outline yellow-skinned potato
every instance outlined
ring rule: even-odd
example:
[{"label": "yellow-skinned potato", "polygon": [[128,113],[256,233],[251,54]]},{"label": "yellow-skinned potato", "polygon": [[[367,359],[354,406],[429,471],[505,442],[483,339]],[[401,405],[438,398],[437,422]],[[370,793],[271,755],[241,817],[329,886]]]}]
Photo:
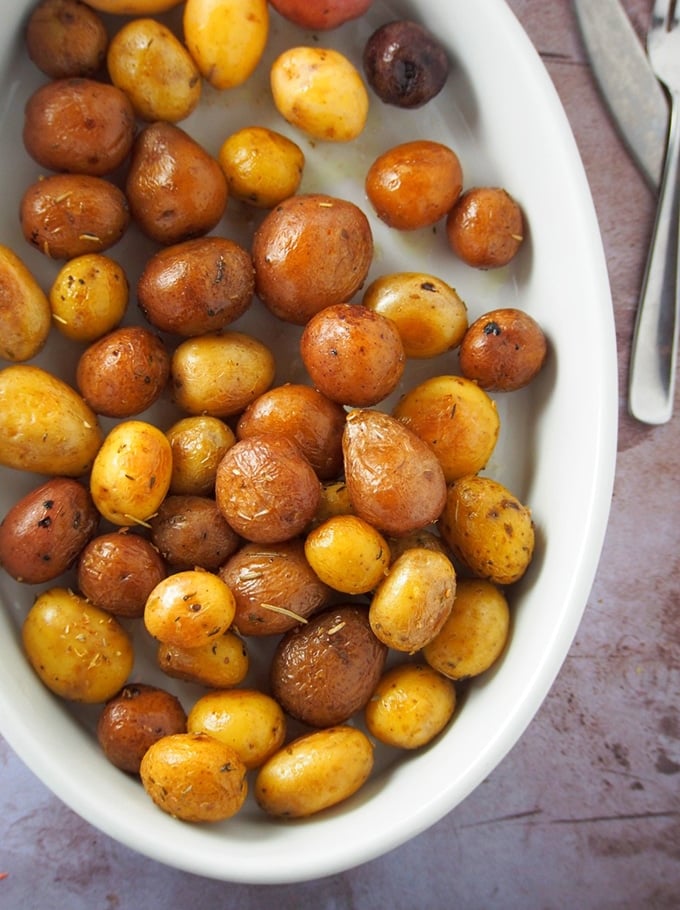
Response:
[{"label": "yellow-skinned potato", "polygon": [[235,434],[229,426],[218,418],[205,415],[195,415],[178,420],[165,432],[171,446],[173,463],[170,492],[175,494],[194,495],[208,495],[214,491],[217,467],[222,457],[236,441]]},{"label": "yellow-skinned potato", "polygon": [[201,73],[212,86],[219,90],[233,88],[245,82],[255,69],[261,58],[266,45],[269,31],[269,12],[267,0],[187,0],[184,10],[183,21],[185,42]]},{"label": "yellow-skinned potato", "polygon": [[344,480],[328,481],[321,484],[320,499],[314,521],[314,527],[330,518],[339,515],[345,515],[354,514],[350,500],[347,486]]},{"label": "yellow-skinned potato", "polygon": [[203,732],[223,742],[235,750],[248,769],[258,768],[283,745],[286,732],[286,720],[283,710],[271,696],[253,689],[234,689],[206,694],[195,702],[188,715],[187,726],[188,732]]},{"label": "yellow-skinned potato", "polygon": [[407,358],[427,358],[437,356],[460,345],[468,325],[466,305],[453,288],[437,277],[417,272],[406,272],[381,276],[374,280],[364,293],[363,302],[364,306],[389,318],[396,324]]},{"label": "yellow-skinned potato", "polygon": [[454,601],[456,586],[456,572],[450,560],[443,554],[434,550],[415,547],[406,551],[394,561],[387,575],[374,594],[369,610],[369,619],[372,630],[378,639],[394,650],[411,653],[420,649],[437,634],[450,612]]},{"label": "yellow-skinned potato", "polygon": [[159,641],[185,648],[194,648],[206,645],[228,630],[236,611],[234,597],[230,589],[217,575],[207,571],[197,569],[172,573],[158,583],[148,596],[144,612],[144,624],[149,634]]},{"label": "yellow-skinned potato", "polygon": [[233,631],[228,631],[197,647],[186,648],[175,644],[160,643],[157,653],[157,662],[161,669],[170,677],[210,688],[221,689],[239,685],[245,678],[249,669],[249,658],[246,646],[242,638]]},{"label": "yellow-skinned potato", "polygon": [[148,422],[139,420],[126,420],[114,426],[105,439],[94,460],[90,481],[91,494],[100,513],[112,523],[121,526],[143,525],[157,510],[168,491],[172,472],[172,456],[170,444],[162,431]]},{"label": "yellow-skinned potato", "polygon": [[48,299],[44,292],[22,260],[9,248],[0,244],[0,323],[2,327],[2,334],[0,338],[0,357],[13,362],[21,362],[31,359],[41,350],[47,340],[51,323],[51,313]]},{"label": "yellow-skinned potato", "polygon": [[423,650],[423,657],[434,670],[453,680],[460,680],[476,676],[490,668],[502,653],[508,640],[510,625],[510,612],[508,602],[502,590],[496,585],[484,579],[461,579],[452,610],[439,633]]},{"label": "yellow-skinned potato", "polygon": [[403,395],[393,410],[393,416],[399,419],[414,433],[428,444],[437,457],[448,483],[466,475],[477,473],[485,467],[496,445],[500,429],[500,421],[494,400],[472,380],[453,375],[430,377]]},{"label": "yellow-skinned potato", "polygon": [[369,777],[373,767],[373,747],[364,733],[357,728],[341,725],[317,731],[294,740],[276,753],[260,768],[255,782],[254,791],[257,802],[264,811],[275,816],[290,818],[306,817],[345,800],[355,793]]},{"label": "yellow-skinned potato", "polygon": [[205,414],[222,418],[234,415],[242,411],[254,400],[271,386],[275,373],[274,357],[269,348],[255,337],[239,332],[225,332],[188,339],[177,347],[172,357],[171,380],[176,404],[189,414]]},{"label": "yellow-skinned potato", "polygon": [[91,7],[102,12],[115,14],[136,16],[145,15],[152,15],[165,12],[178,5],[182,0],[87,0],[87,4]]},{"label": "yellow-skinned potato", "polygon": [[295,193],[301,182],[305,161],[304,153],[296,143],[276,131],[254,126],[244,128],[234,133],[224,141],[217,156],[228,182],[230,194],[235,198],[259,208],[271,208]]},{"label": "yellow-skinned potato", "polygon": [[248,789],[245,767],[234,750],[213,737],[200,733],[177,733],[160,738],[145,753],[140,766],[140,775],[143,787],[157,806],[172,816],[190,822],[215,822],[229,818],[240,810],[246,798]]},{"label": "yellow-skinned potato", "polygon": [[383,675],[365,709],[365,721],[370,734],[382,742],[394,747],[406,749],[416,749],[431,741],[446,725],[454,713],[456,702],[455,689],[451,681],[426,664],[407,664],[395,665]]},{"label": "yellow-skinned potato", "polygon": [[316,139],[335,142],[348,142],[358,137],[365,127],[369,106],[368,92],[357,69],[342,53],[330,48],[300,46],[286,50],[274,61],[270,73],[271,90],[276,108],[285,120]]},{"label": "yellow-skinned potato", "polygon": [[350,594],[365,593],[375,588],[382,580],[387,572],[390,561],[390,549],[384,536],[367,522],[355,515],[339,515],[330,518],[308,534],[305,543],[305,554],[310,565],[321,580],[337,591]]},{"label": "yellow-skinned potato", "polygon": [[129,284],[124,270],[118,263],[103,254],[94,253],[78,256],[65,263],[58,273],[49,291],[49,301],[55,325],[61,334],[75,341],[88,343],[98,339],[119,325],[126,311],[129,297]]},{"label": "yellow-skinned potato", "polygon": [[133,665],[133,647],[128,634],[114,617],[90,604],[85,598],[65,588],[56,587],[43,592],[36,600],[27,615],[22,630],[23,645],[29,661],[45,685],[56,694],[68,700],[89,703],[103,702],[114,696],[126,682]]},{"label": "yellow-skinned potato", "polygon": [[530,509],[498,481],[486,476],[466,476],[450,485],[439,525],[442,536],[454,554],[475,575],[501,585],[513,584],[523,576],[532,559],[535,541],[535,533]]},{"label": "yellow-skinned potato", "polygon": [[25,364],[15,364],[0,371],[0,463],[8,467],[49,475],[80,476],[89,470],[102,443],[103,434],[97,418],[78,393],[68,384],[38,367]]},{"label": "yellow-skinned potato", "polygon": [[147,121],[162,120],[176,122],[183,120],[194,110],[200,100],[202,85],[201,75],[192,57],[171,30],[161,23],[151,18],[140,18],[128,22],[111,39],[107,56],[107,66],[112,82],[127,95],[137,115]]}]

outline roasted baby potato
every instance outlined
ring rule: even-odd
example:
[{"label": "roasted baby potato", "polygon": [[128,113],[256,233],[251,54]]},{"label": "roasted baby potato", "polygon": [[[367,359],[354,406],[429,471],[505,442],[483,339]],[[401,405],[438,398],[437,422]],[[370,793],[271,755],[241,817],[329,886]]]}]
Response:
[{"label": "roasted baby potato", "polygon": [[287,632],[280,641],[273,656],[270,671],[271,693],[288,714],[313,727],[327,727],[344,722],[365,706],[383,670],[388,650],[376,637],[370,627],[366,608],[348,605],[329,608],[311,617],[308,622]]},{"label": "roasted baby potato", "polygon": [[381,533],[356,515],[339,515],[328,519],[309,532],[305,540],[305,553],[307,560],[320,579],[336,591],[348,594],[360,594],[369,592],[380,584],[387,573],[390,562],[390,551],[388,543]]},{"label": "roasted baby potato", "polygon": [[214,499],[206,496],[186,495],[168,495],[150,520],[151,540],[167,564],[175,571],[196,567],[215,572],[237,549],[241,541],[239,537],[223,517]]},{"label": "roasted baby potato", "polygon": [[100,517],[86,487],[76,479],[60,477],[48,480],[38,486],[14,503],[0,523],[0,565],[14,578],[28,584],[37,584],[55,579],[69,568],[98,529]]},{"label": "roasted baby potato", "polygon": [[465,333],[459,350],[459,363],[462,374],[477,383],[481,388],[491,391],[512,391],[528,385],[542,368],[547,352],[547,339],[537,321],[527,313],[515,308],[501,308],[485,314],[473,322]]},{"label": "roasted baby potato", "polygon": [[75,77],[94,77],[105,64],[108,34],[102,18],[90,5],[78,0],[41,0],[33,10],[27,23],[25,35],[26,47],[30,58],[40,70],[52,79]]},{"label": "roasted baby potato", "polygon": [[49,292],[49,301],[55,326],[64,336],[78,342],[93,342],[118,326],[126,312],[129,296],[129,284],[125,271],[116,261],[101,253],[77,255],[62,266],[53,282]]},{"label": "roasted baby potato", "polygon": [[535,542],[535,533],[530,509],[519,501],[505,486],[490,477],[470,475],[459,479],[449,486],[446,503],[439,524],[442,536],[454,554],[474,575],[500,585],[511,585],[524,575],[532,559]]},{"label": "roasted baby potato", "polygon": [[244,636],[257,636],[281,634],[304,622],[315,612],[328,605],[331,591],[319,578],[309,564],[305,556],[303,539],[296,538],[275,544],[246,543],[223,564],[218,573],[230,588],[235,598],[236,608],[233,626]]},{"label": "roasted baby potato", "polygon": [[474,187],[463,193],[449,213],[446,222],[446,234],[452,250],[468,265],[481,269],[494,269],[507,265],[519,251],[524,238],[524,218],[519,204],[505,189],[498,187]]},{"label": "roasted baby potato", "polygon": [[48,298],[34,277],[21,259],[8,247],[0,244],[0,321],[2,325],[2,336],[0,340],[0,357],[12,362],[21,362],[29,360],[38,354],[47,340],[51,325],[51,311]]},{"label": "roasted baby potato", "polygon": [[77,565],[77,578],[79,591],[94,605],[112,615],[135,618],[143,616],[145,603],[152,590],[167,574],[165,563],[156,549],[147,539],[126,529],[101,534],[90,540],[81,551]]},{"label": "roasted baby potato", "polygon": [[296,193],[303,175],[305,157],[300,147],[289,138],[275,131],[262,127],[254,126],[243,128],[228,136],[220,148],[218,158],[226,176],[231,197],[258,208],[270,209]]},{"label": "roasted baby potato", "polygon": [[324,194],[299,194],[286,199],[267,214],[254,234],[252,252],[256,275],[256,294],[269,310],[284,321],[304,325],[316,313],[328,306],[348,302],[363,285],[373,258],[373,238],[369,222],[364,213],[353,203]]},{"label": "roasted baby potato", "polygon": [[160,642],[157,652],[157,662],[160,668],[167,676],[205,687],[223,689],[239,685],[246,678],[249,668],[249,657],[247,649],[241,637],[233,631],[229,630],[202,645],[189,647]]},{"label": "roasted baby potato", "polygon": [[187,716],[178,698],[170,693],[158,687],[140,683],[129,683],[107,702],[99,716],[96,729],[97,739],[108,760],[122,771],[138,775],[142,758],[150,746],[163,736],[186,732]]},{"label": "roasted baby potato", "polygon": [[196,648],[205,646],[228,630],[234,617],[235,606],[233,596],[229,588],[216,574],[198,569],[172,573],[158,583],[147,599],[144,612],[144,624],[149,634],[160,642],[185,648]]},{"label": "roasted baby potato", "polygon": [[298,26],[312,31],[334,29],[348,21],[362,16],[371,6],[372,0],[330,0],[322,4],[311,4],[303,0],[270,0],[272,6],[278,13]]},{"label": "roasted baby potato", "polygon": [[166,432],[172,451],[172,471],[170,493],[181,495],[211,495],[214,491],[217,467],[222,457],[236,440],[235,435],[229,426],[218,418],[205,415],[195,415],[190,417],[182,418],[171,426]]}]

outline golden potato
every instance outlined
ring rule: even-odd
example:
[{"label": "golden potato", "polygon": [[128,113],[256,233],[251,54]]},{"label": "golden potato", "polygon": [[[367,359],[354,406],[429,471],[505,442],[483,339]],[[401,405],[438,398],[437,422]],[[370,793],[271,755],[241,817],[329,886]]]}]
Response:
[{"label": "golden potato", "polygon": [[171,359],[171,381],[175,403],[188,414],[226,418],[240,413],[272,385],[275,374],[275,362],[271,350],[255,337],[241,332],[227,331],[220,334],[210,334],[184,340],[175,350]]},{"label": "golden potato", "polygon": [[201,645],[188,648],[175,644],[160,642],[157,652],[157,662],[160,668],[167,676],[205,687],[221,689],[239,685],[247,676],[250,664],[248,651],[242,637],[230,630]]},{"label": "golden potato", "polygon": [[257,802],[263,810],[274,816],[289,818],[307,817],[344,800],[356,793],[369,777],[374,763],[373,748],[367,736],[359,729],[347,726],[336,726],[299,737],[275,753],[260,769],[255,780],[254,791]]},{"label": "golden potato", "polygon": [[0,463],[9,467],[50,475],[80,476],[89,470],[104,438],[97,417],[80,396],[71,386],[41,368],[25,364],[15,364],[0,371]]},{"label": "golden potato", "polygon": [[0,340],[0,357],[13,362],[21,362],[29,360],[38,354],[47,340],[51,324],[51,311],[48,298],[37,281],[21,259],[8,247],[0,244],[0,321],[3,328]]},{"label": "golden potato", "polygon": [[90,478],[90,490],[96,505],[103,516],[113,524],[121,526],[146,525],[150,517],[155,514],[166,495],[169,488],[172,466],[172,456],[169,442],[161,430],[146,421],[138,420],[127,420],[117,424],[109,431],[94,460]]},{"label": "golden potato", "polygon": [[438,459],[448,483],[462,476],[479,472],[486,466],[496,446],[500,429],[500,420],[494,400],[472,380],[453,375],[438,375],[425,380],[404,394],[393,409],[393,415],[429,446]]},{"label": "golden potato", "polygon": [[223,564],[218,573],[232,591],[236,604],[233,627],[245,636],[257,636],[281,634],[306,621],[309,616],[329,603],[331,590],[318,577],[309,564],[305,556],[303,539],[297,538],[274,544],[246,543]]},{"label": "golden potato", "polygon": [[188,731],[195,733],[203,732],[214,737],[234,749],[248,769],[258,768],[282,746],[286,736],[286,720],[282,709],[274,699],[262,692],[252,689],[235,689],[208,693],[197,700],[189,711],[187,722]]},{"label": "golden potato", "polygon": [[387,573],[390,561],[390,547],[381,533],[356,515],[338,515],[327,520],[313,529],[307,536],[305,542],[305,554],[309,564],[322,581],[337,591],[349,594],[358,594],[370,592],[381,582]]},{"label": "golden potato", "polygon": [[201,570],[186,570],[173,573],[160,581],[148,596],[144,611],[144,624],[149,634],[160,642],[185,648],[195,648],[205,646],[228,630],[234,617],[235,607],[234,598],[229,588],[216,574]]},{"label": "golden potato", "polygon": [[383,670],[388,650],[371,630],[367,609],[349,604],[331,607],[312,616],[307,622],[288,631],[278,643],[270,667],[271,694],[288,714],[313,727],[328,727],[345,721],[365,706]]},{"label": "golden potato", "polygon": [[511,585],[524,575],[532,559],[535,543],[535,532],[530,509],[498,481],[486,476],[468,476],[459,479],[449,486],[445,505],[439,525],[442,536],[454,554],[474,575],[501,585]]},{"label": "golden potato", "polygon": [[320,483],[312,467],[295,443],[286,437],[273,434],[263,434],[239,441],[227,451],[218,467],[215,494],[220,511],[235,531],[247,540],[259,543],[279,543],[299,535],[313,518],[319,501]]},{"label": "golden potato", "polygon": [[95,80],[82,78],[52,80],[38,88],[26,103],[23,133],[24,144],[28,154],[43,167],[55,171],[101,176],[111,173],[125,161],[131,149],[135,132],[134,110],[127,96],[115,86]]},{"label": "golden potato", "polygon": [[14,503],[0,523],[0,566],[17,580],[29,584],[36,584],[53,580],[70,568],[98,528],[100,517],[86,487],[74,478],[50,478],[38,485]]},{"label": "golden potato", "polygon": [[256,294],[272,313],[287,322],[303,325],[316,313],[328,306],[348,302],[363,285],[373,258],[373,237],[368,219],[359,207],[349,201],[324,194],[313,193],[295,195],[285,200],[266,215],[254,234],[252,252],[256,276]]},{"label": "golden potato", "polygon": [[446,483],[440,463],[431,448],[405,425],[389,415],[370,409],[355,409],[348,414],[343,435],[343,446],[345,469],[345,481],[353,511],[362,518],[385,534],[398,537],[425,527],[438,519],[446,500]]},{"label": "golden potato", "polygon": [[260,61],[266,47],[269,31],[269,12],[267,0],[187,0],[184,8],[183,23],[185,43],[205,79],[216,89],[221,90],[237,87],[248,79]]},{"label": "golden potato", "polygon": [[315,386],[328,398],[340,404],[357,407],[369,407],[380,402],[395,390],[404,372],[406,358],[398,329],[393,321],[361,305],[339,303],[325,308],[311,317],[304,329],[300,341],[300,352],[303,363]]},{"label": "golden potato", "polygon": [[521,208],[505,189],[498,187],[472,187],[462,194],[447,216],[446,233],[450,247],[466,264],[481,269],[499,268],[508,264],[518,252],[524,240],[524,220]]},{"label": "golden potato", "polygon": [[389,226],[402,231],[410,231],[433,225],[449,212],[461,193],[463,178],[460,162],[455,152],[443,144],[429,140],[415,140],[392,147],[377,157],[368,170],[365,181],[366,194],[378,217]]},{"label": "golden potato", "polygon": [[510,612],[508,602],[502,590],[496,584],[484,579],[460,579],[452,611],[439,632],[423,649],[423,656],[429,665],[449,679],[460,680],[479,675],[491,667],[501,655],[507,643],[510,629]]},{"label": "golden potato", "polygon": [[119,188],[104,178],[85,174],[54,174],[38,180],[27,188],[20,203],[20,219],[22,231],[27,242],[49,258],[69,260],[84,254],[103,252],[118,242],[128,228],[130,215],[127,198]]},{"label": "golden potato", "polygon": [[407,663],[394,666],[384,673],[365,708],[364,714],[367,728],[370,734],[385,744],[401,749],[416,749],[428,743],[444,729],[453,715],[456,704],[456,693],[453,683],[424,663]]},{"label": "golden potato", "polygon": [[129,635],[115,618],[93,606],[83,597],[65,588],[55,587],[42,593],[37,597],[25,618],[22,629],[22,641],[27,658],[38,676],[51,691],[67,700],[86,703],[104,702],[117,693],[127,680],[133,665],[133,647]]},{"label": "golden potato", "polygon": [[527,312],[514,308],[501,308],[485,314],[473,322],[464,335],[459,352],[459,363],[462,374],[486,390],[513,391],[529,384],[542,368],[547,352],[547,340],[540,325]]},{"label": "golden potato", "polygon": [[30,58],[40,70],[52,79],[75,77],[94,77],[105,63],[108,40],[107,30],[102,18],[90,5],[78,0],[42,0],[34,8],[27,23],[25,35],[26,47]]},{"label": "golden potato", "polygon": [[275,106],[285,120],[315,139],[333,142],[349,142],[361,134],[366,124],[369,107],[369,96],[361,76],[356,68],[346,56],[333,48],[312,46],[298,46],[283,51],[270,68],[270,85]]},{"label": "golden potato", "polygon": [[216,822],[232,817],[241,809],[247,795],[246,767],[233,749],[213,737],[200,733],[178,733],[163,737],[152,744],[143,757],[140,766],[140,777],[145,790],[157,806],[175,818],[192,822]]},{"label": "golden potato", "polygon": [[337,515],[343,515],[354,514],[347,486],[344,480],[322,482],[319,504],[312,523],[317,526],[327,519]]},{"label": "golden potato", "polygon": [[451,562],[444,554],[430,549],[413,547],[405,551],[392,563],[386,576],[375,591],[369,607],[369,619],[371,628],[378,639],[394,650],[412,653],[420,649],[437,634],[451,611],[456,591],[456,572]]},{"label": "golden potato", "polygon": [[59,332],[74,341],[88,343],[98,339],[119,325],[127,309],[129,297],[129,285],[125,271],[116,261],[101,253],[77,255],[62,266],[53,282],[49,292],[49,301],[54,322]]},{"label": "golden potato", "polygon": [[467,307],[454,289],[440,279],[423,273],[408,272],[384,275],[374,280],[365,291],[362,302],[368,308],[392,320],[397,327],[407,358],[428,358],[437,356],[460,345],[468,326]]},{"label": "golden potato", "polygon": [[270,209],[297,192],[302,178],[305,162],[305,155],[297,144],[282,134],[263,127],[253,126],[243,128],[230,135],[221,145],[217,158],[224,171],[232,197],[258,208]]},{"label": "golden potato", "polygon": [[159,21],[144,17],[129,21],[113,35],[108,48],[107,67],[112,82],[128,97],[137,116],[144,120],[176,122],[183,120],[197,107],[201,96],[202,82],[199,70],[188,51],[171,30]]},{"label": "golden potato", "polygon": [[235,434],[229,426],[218,418],[205,415],[195,415],[178,420],[165,432],[170,443],[172,452],[172,473],[170,487],[170,493],[181,495],[208,495],[214,492],[217,467],[222,457],[236,440]]},{"label": "golden potato", "polygon": [[342,435],[346,414],[344,408],[315,388],[301,384],[287,383],[264,392],[249,405],[238,420],[236,430],[239,440],[264,433],[277,433],[293,440],[312,465],[321,480],[338,477],[342,470]]}]

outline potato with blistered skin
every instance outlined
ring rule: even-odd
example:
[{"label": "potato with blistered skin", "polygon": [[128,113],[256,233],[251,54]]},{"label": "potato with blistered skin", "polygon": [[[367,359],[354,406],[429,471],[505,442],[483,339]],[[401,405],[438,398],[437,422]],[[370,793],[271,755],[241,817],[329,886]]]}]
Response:
[{"label": "potato with blistered skin", "polygon": [[235,599],[236,607],[233,625],[242,635],[255,636],[283,634],[329,604],[331,593],[327,585],[318,578],[305,557],[303,539],[296,538],[275,544],[246,543],[223,564],[218,573],[231,589]]},{"label": "potato with blistered skin", "polygon": [[85,486],[73,478],[52,478],[38,486],[14,503],[0,523],[0,565],[15,579],[28,584],[37,584],[55,579],[69,568],[98,529],[100,517]]},{"label": "potato with blistered skin", "polygon": [[165,563],[156,549],[147,539],[125,529],[102,534],[90,540],[80,553],[77,566],[77,578],[80,591],[96,606],[114,615],[134,618],[143,616],[145,602],[151,591],[167,574]]},{"label": "potato with blistered skin", "polygon": [[288,714],[311,726],[327,727],[344,722],[365,706],[382,673],[387,655],[387,647],[379,641],[371,630],[366,609],[349,605],[330,608],[312,617],[309,622],[288,632],[279,643],[272,660],[270,675],[272,694]]},{"label": "potato with blistered skin", "polygon": [[320,482],[311,465],[294,442],[285,437],[272,434],[262,434],[239,441],[227,451],[218,467],[215,492],[218,505],[227,522],[245,539],[260,543],[277,543],[298,536],[313,518],[320,498]]},{"label": "potato with blistered skin", "polygon": [[139,683],[129,683],[105,705],[98,719],[96,733],[98,741],[109,761],[121,770],[133,774],[138,774],[143,756],[151,745],[163,736],[186,732],[187,716],[178,698],[170,693],[155,686]]}]

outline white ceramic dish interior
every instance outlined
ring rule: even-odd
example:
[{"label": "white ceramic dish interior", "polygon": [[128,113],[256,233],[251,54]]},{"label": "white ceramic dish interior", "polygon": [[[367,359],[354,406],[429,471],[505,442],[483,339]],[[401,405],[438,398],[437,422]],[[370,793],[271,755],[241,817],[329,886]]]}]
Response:
[{"label": "white ceramic dish interior", "polygon": [[[302,191],[322,190],[355,200],[370,216],[377,250],[371,275],[410,269],[436,273],[458,289],[473,317],[500,305],[521,306],[537,318],[549,336],[551,352],[546,368],[531,388],[497,399],[502,421],[501,440],[487,472],[503,482],[532,507],[537,529],[538,550],[528,575],[513,592],[512,643],[498,666],[473,686],[449,730],[428,748],[408,756],[379,752],[375,776],[354,799],[315,818],[297,823],[271,821],[250,802],[236,818],[215,826],[186,826],[155,809],[138,783],[107,764],[91,732],[97,711],[60,703],[38,681],[21,654],[20,623],[37,590],[0,577],[0,731],[28,766],[67,804],[95,826],[137,851],[182,869],[225,880],[266,883],[306,880],[334,873],[372,859],[413,837],[453,809],[494,769],[524,731],[546,695],[568,651],[592,586],[607,522],[614,472],[617,408],[615,345],[610,296],[601,242],[588,186],[567,120],[541,60],[503,0],[429,0],[420,3],[376,1],[369,17],[320,36],[318,43],[339,48],[359,64],[364,41],[376,26],[395,17],[421,20],[447,44],[454,66],[445,92],[421,111],[397,111],[373,99],[370,123],[364,135],[350,146],[312,145],[282,122],[271,106],[267,89],[267,64],[283,46],[318,40],[273,16],[271,42],[260,68],[244,89],[223,95],[206,90],[201,110],[182,125],[215,153],[230,131],[248,123],[268,124],[300,141],[308,157]],[[514,265],[499,272],[479,273],[462,265],[447,251],[442,231],[399,236],[376,221],[363,194],[363,176],[374,156],[394,143],[415,137],[440,139],[457,150],[467,184],[503,184],[521,202],[529,227],[527,242]],[[14,247],[47,287],[58,266],[29,249],[18,231],[17,210],[22,190],[40,173],[21,144],[22,108],[27,95],[44,80],[23,54],[22,29],[31,1],[12,0],[4,6],[0,48],[0,77],[5,88],[0,111],[0,242]],[[256,332],[281,352],[295,349],[296,331],[264,315],[259,302],[237,325]],[[36,361],[72,381],[78,348],[56,337]],[[0,514],[40,479],[4,469],[0,471]],[[151,248],[133,229],[111,254],[129,265],[132,280]],[[247,243],[254,224],[253,216],[232,206],[220,230]],[[135,678],[158,681],[149,646],[140,641]],[[411,368],[407,384],[425,372],[455,372],[455,357]],[[304,377],[295,353],[279,357],[279,380]],[[173,414],[164,403],[149,416],[168,427]],[[185,706],[199,693],[183,691]],[[137,317],[133,301],[129,321]]]}]

